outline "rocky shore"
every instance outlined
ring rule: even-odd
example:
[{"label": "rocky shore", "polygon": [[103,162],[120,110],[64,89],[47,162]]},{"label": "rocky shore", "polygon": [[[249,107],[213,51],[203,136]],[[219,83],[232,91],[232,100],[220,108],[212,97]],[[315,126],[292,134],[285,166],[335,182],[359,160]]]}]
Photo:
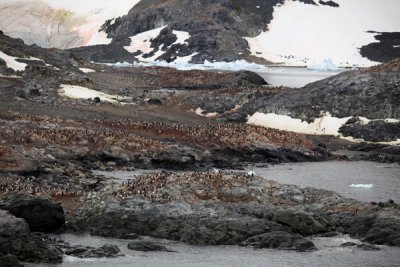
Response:
[{"label": "rocky shore", "polygon": [[[365,242],[364,247],[379,245],[400,246],[399,205],[392,201],[381,203],[364,203],[342,197],[334,192],[282,184],[238,171],[251,163],[276,164],[287,162],[322,161],[331,159],[356,160],[336,152],[343,149],[366,152],[362,156],[373,160],[399,162],[398,146],[369,143],[354,143],[332,136],[308,135],[247,124],[245,118],[257,111],[279,110],[310,121],[323,109],[337,115],[355,116],[341,129],[342,133],[372,141],[389,141],[398,138],[398,123],[378,120],[362,125],[355,117],[369,115],[376,119],[383,115],[398,118],[398,72],[398,62],[394,61],[372,69],[350,72],[298,89],[265,87],[265,82],[257,74],[249,72],[232,72],[180,71],[168,68],[117,68],[77,60],[69,52],[41,49],[0,34],[0,50],[13,58],[12,64],[25,63],[23,70],[10,69],[11,62],[0,62],[0,263],[6,266],[18,266],[18,262],[60,263],[65,255],[83,258],[114,257],[123,256],[119,247],[109,244],[100,247],[68,244],[59,238],[59,233],[82,233],[130,240],[129,249],[140,251],[171,251],[168,247],[149,242],[145,237],[163,238],[198,245],[237,245],[249,247],[305,251],[317,249],[311,238],[316,235],[348,234]],[[164,169],[156,174],[143,175],[120,183],[92,171],[137,170]],[[324,99],[325,107],[306,106],[306,95],[311,100]],[[70,88],[78,90],[78,96],[65,93]],[[388,96],[384,106],[380,96],[384,91]],[[331,102],[321,96],[325,93],[333,96]]]},{"label": "rocky shore", "polygon": [[[1,255],[9,259],[15,256],[19,261],[60,263],[64,254],[82,258],[113,257],[123,256],[115,245],[106,245],[96,248],[69,244],[34,231],[54,231],[72,233],[88,233],[100,236],[132,240],[128,245],[129,249],[144,251],[169,251],[166,247],[142,239],[143,236],[175,240],[196,245],[233,245],[301,251],[316,250],[315,246],[309,238],[316,235],[329,236],[348,234],[363,241],[365,249],[380,249],[369,244],[400,246],[400,237],[398,233],[400,229],[400,206],[394,202],[380,203],[364,203],[342,197],[334,192],[310,188],[302,188],[292,185],[285,185],[250,174],[231,172],[163,172],[151,175],[143,175],[120,184],[110,183],[104,184],[99,188],[86,191],[80,195],[68,195],[62,192],[44,197],[44,193],[9,193],[2,195],[0,199],[1,217],[0,221]],[[47,199],[49,197],[63,203],[67,223],[63,224],[64,210],[57,204]],[[35,209],[22,209],[34,204]]]}]

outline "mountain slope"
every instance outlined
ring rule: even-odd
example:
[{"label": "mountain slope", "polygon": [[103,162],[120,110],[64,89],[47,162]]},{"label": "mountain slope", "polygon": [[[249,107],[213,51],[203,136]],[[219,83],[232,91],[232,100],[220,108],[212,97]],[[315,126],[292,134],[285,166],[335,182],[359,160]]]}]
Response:
[{"label": "mountain slope", "polygon": [[[320,1],[308,0],[150,0],[109,1],[103,0],[78,1],[46,0],[3,0],[0,4],[0,27],[6,34],[24,39],[28,44],[35,43],[44,47],[73,48],[72,52],[79,58],[101,62],[134,61],[170,61],[201,63],[207,61],[232,61],[243,59],[260,63],[274,62],[289,65],[309,66],[329,58],[338,66],[371,66],[383,61],[391,60],[399,55],[400,45],[396,38],[400,25],[396,12],[400,7],[398,0],[351,0]],[[376,37],[380,43],[376,44],[375,35],[385,33],[384,37]]]}]

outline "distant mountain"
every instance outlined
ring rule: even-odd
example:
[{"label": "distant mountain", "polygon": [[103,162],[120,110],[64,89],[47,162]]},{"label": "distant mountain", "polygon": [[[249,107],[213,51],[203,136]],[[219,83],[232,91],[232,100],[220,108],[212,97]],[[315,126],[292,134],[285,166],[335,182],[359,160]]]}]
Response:
[{"label": "distant mountain", "polygon": [[[400,31],[400,21],[396,12],[400,7],[399,0],[336,0],[332,1],[302,0],[139,0],[121,1],[90,0],[84,1],[68,0],[0,0],[0,29],[14,37],[19,37],[30,43],[35,43],[46,47],[73,48],[72,52],[79,58],[101,62],[134,61],[174,61],[200,63],[206,61],[233,61],[241,59],[262,63],[273,62],[288,65],[307,66],[329,58],[338,66],[369,66],[398,57],[400,45],[396,32]],[[383,33],[385,38],[378,38]]]}]

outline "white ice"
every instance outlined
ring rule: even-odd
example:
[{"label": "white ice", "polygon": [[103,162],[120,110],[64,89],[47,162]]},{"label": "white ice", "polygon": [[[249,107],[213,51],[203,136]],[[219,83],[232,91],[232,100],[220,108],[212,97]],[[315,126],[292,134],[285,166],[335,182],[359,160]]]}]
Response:
[{"label": "white ice", "polygon": [[113,103],[118,103],[121,101],[131,99],[129,98],[117,95],[112,95],[104,93],[91,89],[85,87],[69,85],[61,84],[61,88],[58,92],[60,95],[71,98],[78,99],[87,99],[92,98],[99,97],[101,101],[103,101]]},{"label": "white ice", "polygon": [[95,70],[88,68],[80,68],[78,69],[84,73],[90,73],[95,72]]},{"label": "white ice", "polygon": [[400,28],[400,20],[398,15],[400,8],[400,0],[334,0],[340,5],[339,9],[323,5],[307,5],[299,1],[287,1],[283,4],[274,8],[273,19],[268,26],[269,31],[263,32],[253,38],[246,38],[254,55],[262,57],[270,61],[295,66],[309,66],[313,61],[318,62],[326,58],[330,57],[335,65],[342,67],[355,66],[369,66],[378,64],[360,56],[359,48],[375,41],[374,34],[366,31],[391,32],[397,32]]},{"label": "white ice", "polygon": [[254,63],[250,63],[244,60],[239,60],[232,62],[210,62],[205,60],[204,64],[198,64],[188,63],[190,60],[196,53],[195,53],[187,57],[183,57],[179,58],[173,62],[167,63],[169,62],[161,61],[145,62],[129,63],[125,62],[123,63],[109,64],[107,65],[118,67],[126,67],[153,66],[170,67],[175,68],[179,70],[224,70],[231,71],[248,70],[264,72],[268,68],[264,65]]},{"label": "white ice", "polygon": [[214,117],[218,115],[218,113],[216,112],[204,114],[203,112],[205,111],[203,110],[199,107],[195,110],[195,114],[199,116],[208,117]]},{"label": "white ice", "polygon": [[359,188],[372,189],[373,188],[373,184],[352,184],[349,186],[355,188]]},{"label": "white ice", "polygon": [[323,59],[323,60],[318,62],[314,62],[310,65],[306,68],[310,70],[323,71],[338,71],[339,69],[333,62],[331,58],[326,58],[328,59]]},{"label": "white ice", "polygon": [[22,63],[15,60],[18,58],[11,56],[10,56],[6,54],[1,51],[0,52],[0,58],[4,60],[6,62],[7,66],[15,71],[24,71],[27,65],[26,63]]}]

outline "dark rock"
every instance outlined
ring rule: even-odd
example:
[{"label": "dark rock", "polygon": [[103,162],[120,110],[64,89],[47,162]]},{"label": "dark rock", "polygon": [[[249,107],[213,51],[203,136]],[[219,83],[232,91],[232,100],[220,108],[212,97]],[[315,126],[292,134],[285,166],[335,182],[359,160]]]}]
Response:
[{"label": "dark rock", "polygon": [[28,224],[31,231],[48,232],[52,232],[58,230],[65,222],[65,218],[64,211],[61,205],[55,203],[45,198],[31,195],[24,193],[13,193],[7,195],[0,200],[0,208],[10,211],[15,216],[25,219]]},{"label": "dark rock", "polygon": [[98,97],[96,97],[93,99],[95,103],[97,103],[101,102],[101,99]]},{"label": "dark rock", "polygon": [[7,254],[9,255],[1,256],[0,257],[0,267],[24,267],[24,265],[19,262],[17,257],[11,254]]},{"label": "dark rock", "polygon": [[28,224],[21,218],[17,218],[7,211],[0,210],[0,256],[11,254],[17,257],[20,261],[31,262],[37,262],[58,263],[62,262],[62,251],[58,249],[53,245],[41,237],[30,234]]},{"label": "dark rock", "polygon": [[161,153],[151,158],[151,162],[155,167],[169,169],[175,170],[178,169],[183,169],[187,168],[191,166],[195,163],[195,159],[194,156],[190,155],[178,155],[170,153]]},{"label": "dark rock", "polygon": [[145,251],[143,252],[154,251],[171,251],[164,246],[148,241],[145,241],[142,240],[138,241],[130,242],[128,243],[128,247],[130,250]]},{"label": "dark rock", "polygon": [[319,2],[322,6],[323,5],[334,7],[340,7],[339,4],[335,3],[337,2],[331,1],[324,1],[320,0]]},{"label": "dark rock", "polygon": [[294,231],[303,235],[309,235],[326,232],[330,231],[329,223],[325,219],[321,217],[316,216],[312,214],[308,214],[304,212],[301,212],[289,210],[278,210],[274,215],[274,220],[279,223],[286,225]]},{"label": "dark rock", "polygon": [[362,243],[362,244],[357,245],[357,248],[359,248],[363,250],[374,251],[381,250],[380,248],[374,245]]},{"label": "dark rock", "polygon": [[249,71],[241,71],[237,73],[237,74],[239,81],[239,85],[244,86],[248,86],[248,85],[252,86],[257,85],[266,85],[268,84],[261,76],[256,73]]},{"label": "dark rock", "polygon": [[310,241],[300,236],[291,234],[290,233],[278,231],[279,232],[275,232],[267,233],[263,234],[252,237],[243,242],[244,245],[248,245],[253,246],[259,248],[273,248],[290,250],[303,251],[307,251],[314,250],[315,248],[314,244]]},{"label": "dark rock", "polygon": [[378,41],[362,46],[360,50],[360,54],[364,57],[368,58],[372,61],[381,62],[386,62],[400,57],[400,32],[370,32],[375,34],[374,38]]},{"label": "dark rock", "polygon": [[119,246],[106,244],[101,247],[97,248],[90,247],[86,246],[73,246],[65,251],[65,254],[68,255],[77,257],[82,258],[110,258],[120,256],[120,251],[118,247]]},{"label": "dark rock", "polygon": [[339,246],[344,247],[352,247],[357,246],[357,243],[351,242],[347,242],[343,243]]},{"label": "dark rock", "polygon": [[161,100],[160,100],[156,98],[150,98],[147,102],[149,103],[147,104],[154,105],[162,105],[162,104]]},{"label": "dark rock", "polygon": [[338,131],[344,135],[342,136],[350,136],[372,142],[386,142],[395,141],[400,138],[400,123],[389,123],[382,120],[378,120],[376,121],[372,121],[365,125],[359,124],[352,124],[354,125],[347,124],[343,126]]}]

